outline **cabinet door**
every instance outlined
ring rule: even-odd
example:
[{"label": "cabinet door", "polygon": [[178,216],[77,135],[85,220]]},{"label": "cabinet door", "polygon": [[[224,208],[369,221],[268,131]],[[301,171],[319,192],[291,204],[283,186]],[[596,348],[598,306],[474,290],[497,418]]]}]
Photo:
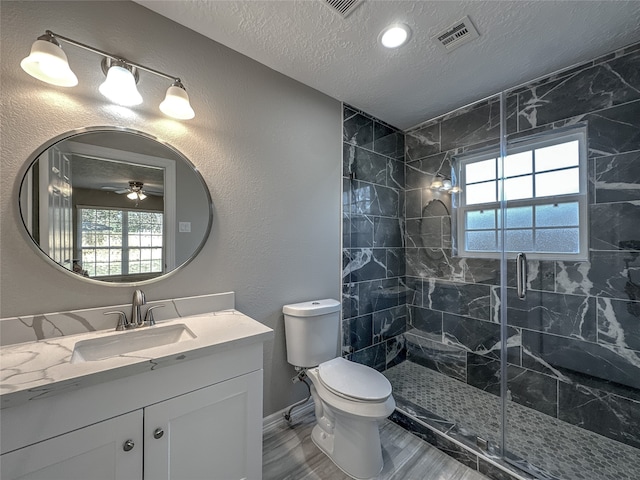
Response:
[{"label": "cabinet door", "polygon": [[145,409],[144,456],[144,480],[224,480],[261,479],[262,439],[262,371],[257,371],[156,404]]},{"label": "cabinet door", "polygon": [[[1,455],[1,480],[133,480],[142,478],[142,443],[143,411],[139,410],[134,412],[117,417]],[[132,449],[125,451],[123,446],[128,439],[134,444]]]}]

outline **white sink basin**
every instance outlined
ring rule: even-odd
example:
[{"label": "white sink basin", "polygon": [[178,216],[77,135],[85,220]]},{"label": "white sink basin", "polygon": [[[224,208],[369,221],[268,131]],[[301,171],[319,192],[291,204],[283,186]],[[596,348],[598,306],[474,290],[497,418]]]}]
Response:
[{"label": "white sink basin", "polygon": [[174,325],[146,327],[133,331],[105,337],[79,341],[75,343],[70,363],[77,363],[101,360],[120,355],[141,351],[147,349],[176,343],[196,338],[195,334],[183,324]]}]

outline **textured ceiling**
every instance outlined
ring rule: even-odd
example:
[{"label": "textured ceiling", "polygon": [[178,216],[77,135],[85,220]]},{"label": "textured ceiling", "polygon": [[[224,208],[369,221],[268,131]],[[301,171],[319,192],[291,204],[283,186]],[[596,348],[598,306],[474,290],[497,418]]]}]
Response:
[{"label": "textured ceiling", "polygon": [[[640,40],[640,1],[535,0],[495,1],[410,1],[366,0],[346,19],[342,19],[319,0],[241,0],[235,1],[213,0],[185,1],[137,0],[140,4],[266,65],[271,68],[340,100],[362,109],[396,126],[404,129],[471,102],[575,63],[585,61]],[[444,53],[430,38],[466,15],[470,16],[481,37],[450,53]],[[386,50],[376,41],[380,31],[392,22],[404,22],[412,28],[413,35],[409,44],[396,50]],[[188,77],[185,73],[184,79],[188,89]]]}]

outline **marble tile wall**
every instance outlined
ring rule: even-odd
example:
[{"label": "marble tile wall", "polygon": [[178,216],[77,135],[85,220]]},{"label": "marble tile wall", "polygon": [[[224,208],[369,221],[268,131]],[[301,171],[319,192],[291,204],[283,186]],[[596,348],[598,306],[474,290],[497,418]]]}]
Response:
[{"label": "marble tile wall", "polygon": [[343,354],[354,361],[382,370],[403,361],[406,357],[403,334],[406,329],[406,301],[404,239],[404,133],[352,107],[344,105],[343,128],[343,301],[342,346]]},{"label": "marble tile wall", "polygon": [[452,257],[451,196],[428,189],[437,174],[449,175],[454,155],[499,144],[499,99],[495,97],[438,118],[406,133],[405,212],[406,297],[408,326],[405,336],[406,358],[498,396],[500,379],[499,310],[506,307],[508,318],[508,382],[510,398],[517,403],[640,449],[640,43],[507,93],[507,130],[510,139],[573,125],[588,128],[589,226],[590,257],[589,262],[529,261],[527,301],[516,299],[513,261],[508,265],[506,306],[501,305],[499,294],[499,260]]}]

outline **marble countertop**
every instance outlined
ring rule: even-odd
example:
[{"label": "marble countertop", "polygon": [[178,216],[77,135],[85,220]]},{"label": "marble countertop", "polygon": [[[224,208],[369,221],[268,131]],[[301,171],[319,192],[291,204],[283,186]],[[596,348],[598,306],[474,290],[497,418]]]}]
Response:
[{"label": "marble countertop", "polygon": [[[148,371],[187,360],[208,355],[234,347],[262,342],[273,338],[273,330],[234,309],[189,316],[160,322],[155,326],[119,332],[108,330],[66,336],[2,347],[0,351],[0,408],[6,408],[22,404],[27,401]],[[97,338],[125,336],[131,332],[139,332],[174,324],[183,324],[195,334],[195,338],[103,359],[78,363],[70,363],[76,342]]]}]

